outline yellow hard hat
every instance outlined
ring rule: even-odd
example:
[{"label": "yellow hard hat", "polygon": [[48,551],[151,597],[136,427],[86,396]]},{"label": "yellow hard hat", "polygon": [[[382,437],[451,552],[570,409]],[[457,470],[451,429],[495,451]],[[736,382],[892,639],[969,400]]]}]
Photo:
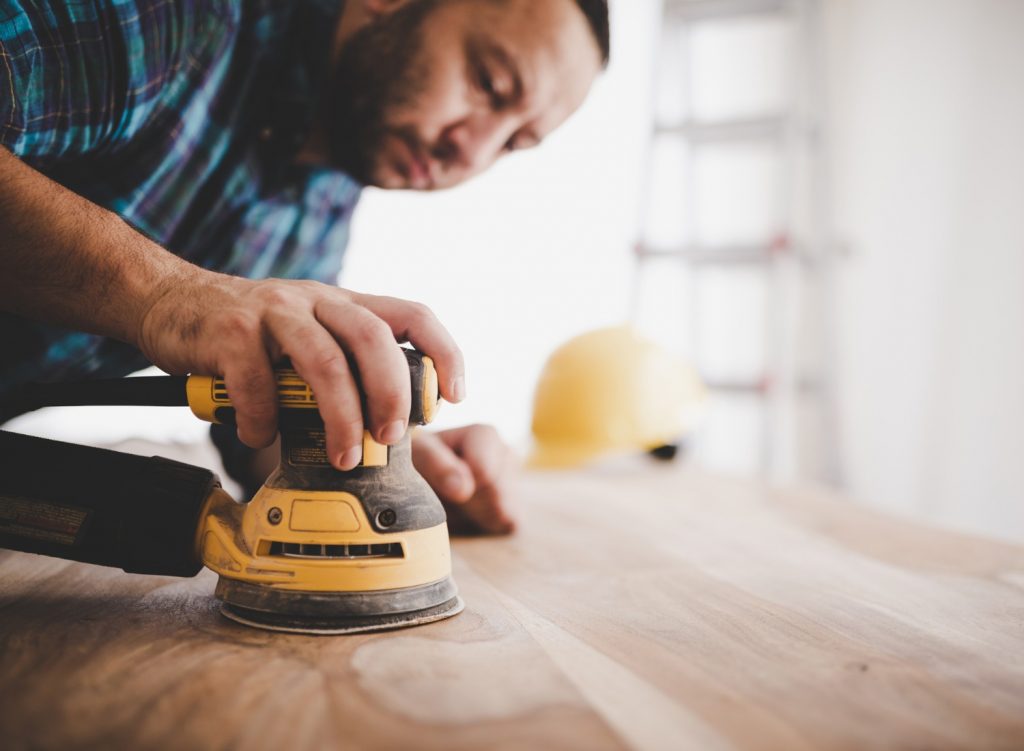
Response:
[{"label": "yellow hard hat", "polygon": [[580,464],[605,453],[623,451],[651,450],[680,440],[706,396],[705,388],[694,370],[652,341],[643,338],[628,327],[613,327],[588,332],[572,339],[553,353],[545,365],[535,394],[532,429],[536,444],[529,463],[536,467],[564,467]]}]

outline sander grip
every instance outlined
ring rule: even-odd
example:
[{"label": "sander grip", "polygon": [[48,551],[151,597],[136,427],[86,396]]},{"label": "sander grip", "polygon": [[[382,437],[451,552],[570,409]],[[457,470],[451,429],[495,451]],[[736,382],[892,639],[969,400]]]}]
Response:
[{"label": "sander grip", "polygon": [[0,431],[0,547],[119,568],[131,573],[192,577],[203,567],[196,550],[197,527],[208,496],[220,485],[215,474],[207,470],[158,457],[145,457]]}]

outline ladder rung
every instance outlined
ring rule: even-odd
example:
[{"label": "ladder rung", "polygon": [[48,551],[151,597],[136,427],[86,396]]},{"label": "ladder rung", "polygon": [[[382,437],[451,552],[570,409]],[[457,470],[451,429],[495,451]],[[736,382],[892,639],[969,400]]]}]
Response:
[{"label": "ladder rung", "polygon": [[768,392],[770,388],[766,380],[743,380],[705,379],[705,384],[708,389],[715,392],[723,393],[764,395]]},{"label": "ladder rung", "polygon": [[[705,378],[704,382],[707,388],[712,391],[725,394],[752,394],[760,396],[766,396],[773,391],[776,383],[768,376],[760,379],[723,379]],[[803,395],[816,393],[819,389],[820,379],[809,377],[801,377],[796,384],[796,392]]]},{"label": "ladder rung", "polygon": [[722,246],[689,246],[673,248],[657,248],[649,247],[641,243],[636,247],[636,252],[640,259],[653,258],[671,258],[693,265],[747,265],[768,264],[780,259],[796,256],[802,262],[810,264],[813,260],[809,255],[790,245],[781,243]]},{"label": "ladder rung", "polygon": [[689,122],[673,125],[660,125],[655,128],[656,135],[676,135],[695,143],[709,143],[734,141],[781,140],[787,133],[789,123],[786,117],[772,117],[740,119],[729,121],[707,122]]},{"label": "ladder rung", "polygon": [[785,12],[789,10],[793,0],[665,0],[664,16],[668,20],[681,20],[693,22],[717,18],[751,15],[760,15]]}]

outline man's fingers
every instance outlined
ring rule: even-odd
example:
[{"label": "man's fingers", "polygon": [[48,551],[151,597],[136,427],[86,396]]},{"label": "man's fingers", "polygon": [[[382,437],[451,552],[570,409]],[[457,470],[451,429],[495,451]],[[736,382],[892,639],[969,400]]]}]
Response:
[{"label": "man's fingers", "polygon": [[490,425],[473,425],[441,433],[441,437],[466,464],[473,471],[475,491],[473,497],[460,510],[478,528],[493,534],[509,534],[515,530],[515,522],[507,511],[507,476],[511,466],[511,452],[496,430]]},{"label": "man's fingers", "polygon": [[465,373],[463,355],[450,334],[428,307],[418,303],[387,297],[357,294],[353,299],[387,323],[397,341],[410,343],[417,349],[431,357],[437,370],[441,394],[448,402],[455,403],[462,401],[466,396]]},{"label": "man's fingers", "polygon": [[467,517],[474,522],[476,526],[485,532],[492,534],[511,534],[515,529],[515,522],[506,512],[500,494],[494,486],[481,488],[471,501],[462,507]]},{"label": "man's fingers", "polygon": [[316,396],[320,413],[324,420],[327,437],[327,450],[330,461],[338,469],[346,471],[358,465],[361,460],[363,436],[363,419],[361,401],[356,383],[345,356],[338,343],[319,323],[311,318],[278,313],[267,318],[269,332],[299,374],[310,386]]},{"label": "man's fingers", "polygon": [[278,400],[276,380],[271,363],[263,347],[246,346],[241,340],[237,345],[224,353],[222,370],[225,384],[235,410],[238,436],[241,441],[252,448],[264,448],[272,443],[276,435]]},{"label": "man's fingers", "polygon": [[476,486],[480,488],[499,485],[510,466],[510,451],[494,427],[487,425],[471,425],[442,432],[439,436],[472,469]]},{"label": "man's fingers", "polygon": [[[465,391],[462,355],[446,330],[425,306],[391,298],[362,295],[312,282],[272,280],[253,281],[215,274],[176,307],[174,295],[160,297],[160,313],[147,313],[155,322],[148,328],[164,332],[145,348],[156,364],[182,372],[203,372],[224,377],[236,409],[239,438],[252,447],[262,447],[273,441],[278,413],[278,393],[272,365],[284,354],[316,393],[326,429],[328,458],[339,469],[353,468],[360,460],[364,425],[379,443],[396,444],[406,433],[411,402],[409,366],[398,342],[408,341],[435,360],[441,395],[450,401],[461,401]],[[184,304],[188,315],[173,312]],[[158,326],[162,315],[167,325]]]},{"label": "man's fingers", "polygon": [[416,468],[427,481],[443,501],[459,504],[468,501],[476,490],[471,468],[455,454],[453,450],[434,434],[421,432],[416,435],[412,445],[414,463]]},{"label": "man's fingers", "polygon": [[[413,457],[416,468],[425,477],[441,498],[449,504],[449,522],[452,529],[458,532],[482,532],[494,534],[508,534],[515,530],[515,522],[506,510],[507,473],[510,466],[510,452],[496,431],[488,426],[471,426],[436,433],[419,433],[413,442]],[[457,493],[453,492],[455,486],[448,483],[459,483],[463,488]]]},{"label": "man's fingers", "polygon": [[379,443],[395,444],[405,435],[411,406],[411,387],[408,363],[387,324],[365,308],[352,303],[336,301],[320,301],[315,309],[316,317],[338,340],[355,361],[368,412],[366,416],[371,433]]},{"label": "man's fingers", "polygon": [[460,504],[449,503],[447,507],[449,527],[453,534],[470,534],[483,532],[489,534],[509,534],[515,531],[515,521],[506,511],[501,493],[496,487],[479,488],[467,502]]}]

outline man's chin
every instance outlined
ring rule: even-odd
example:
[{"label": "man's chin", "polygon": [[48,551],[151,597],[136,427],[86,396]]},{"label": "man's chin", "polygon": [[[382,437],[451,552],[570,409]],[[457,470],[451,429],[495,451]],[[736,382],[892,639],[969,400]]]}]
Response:
[{"label": "man's chin", "polygon": [[396,169],[388,166],[378,166],[368,174],[368,180],[364,183],[369,186],[385,190],[410,190],[412,189],[406,176]]},{"label": "man's chin", "polygon": [[388,165],[384,165],[372,171],[368,176],[368,180],[363,184],[385,190],[424,192],[429,192],[437,189],[441,186],[437,186],[432,183],[426,184],[417,184],[403,170]]},{"label": "man's chin", "polygon": [[352,160],[340,159],[334,159],[334,167],[345,172],[363,186],[392,191],[404,191],[427,192],[445,190],[456,186],[460,181],[439,184],[432,182],[428,185],[419,186],[414,185],[409,175],[386,159],[381,158],[370,164],[365,163],[356,166]]},{"label": "man's chin", "polygon": [[380,187],[376,165],[367,163],[365,159],[355,158],[353,154],[347,150],[343,151],[333,147],[329,153],[328,165],[332,169],[343,172],[364,187]]},{"label": "man's chin", "polygon": [[356,160],[349,155],[334,152],[332,162],[332,167],[344,172],[365,187],[372,187],[387,190],[397,190],[406,188],[408,180],[405,175],[382,159],[368,160],[364,158]]}]

